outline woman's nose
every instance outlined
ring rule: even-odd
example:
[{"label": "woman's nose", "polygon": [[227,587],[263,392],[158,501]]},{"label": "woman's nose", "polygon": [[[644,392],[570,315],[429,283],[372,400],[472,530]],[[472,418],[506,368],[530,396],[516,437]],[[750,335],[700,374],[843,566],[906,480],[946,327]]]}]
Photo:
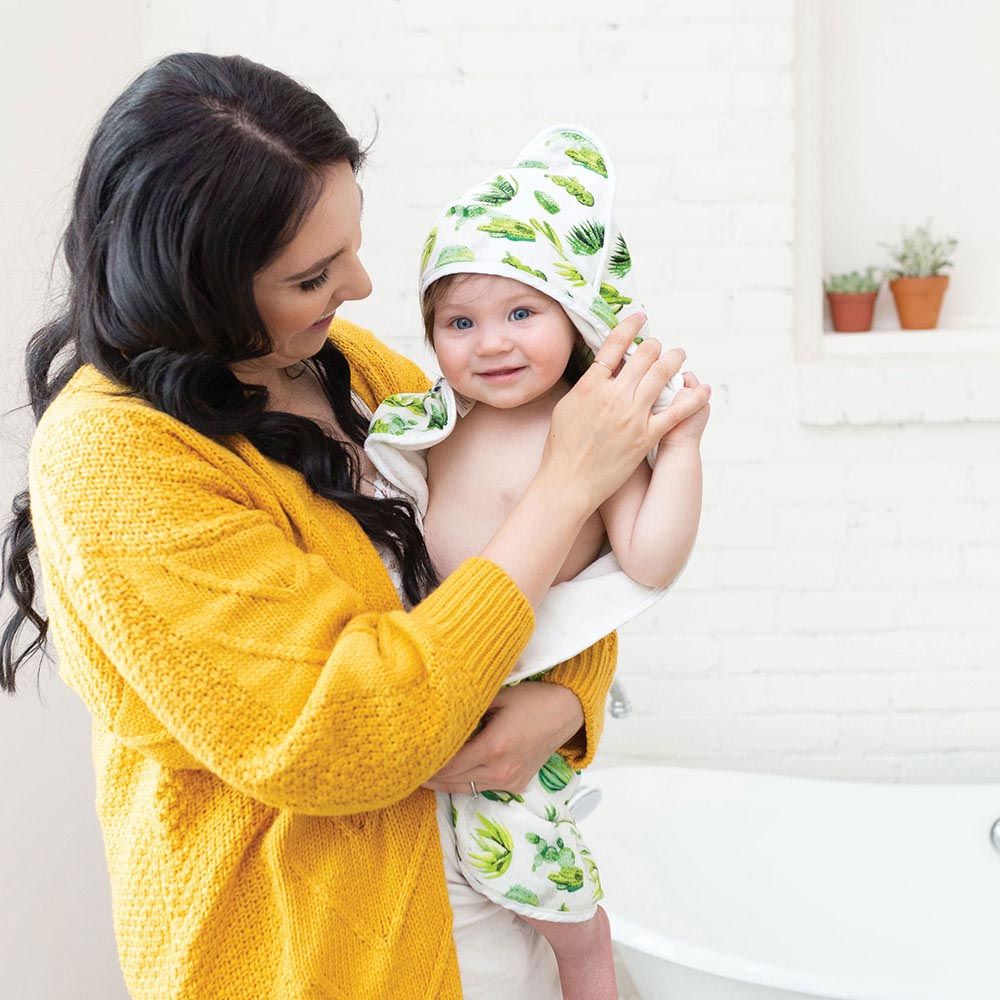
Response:
[{"label": "woman's nose", "polygon": [[354,264],[332,298],[343,301],[364,299],[370,295],[372,290],[372,282],[369,274],[359,259],[355,258]]}]

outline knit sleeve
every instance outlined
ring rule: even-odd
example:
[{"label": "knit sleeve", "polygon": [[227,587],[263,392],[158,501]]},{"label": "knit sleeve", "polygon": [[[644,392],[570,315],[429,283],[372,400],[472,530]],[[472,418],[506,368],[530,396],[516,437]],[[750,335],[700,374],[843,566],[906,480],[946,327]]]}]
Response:
[{"label": "knit sleeve", "polygon": [[581,741],[574,741],[560,749],[573,768],[582,769],[592,764],[603,730],[607,697],[615,672],[617,660],[617,633],[612,633],[577,655],[552,669],[539,679],[545,682],[558,684],[572,690],[581,702],[584,718]]},{"label": "knit sleeve", "polygon": [[[534,613],[508,574],[487,559],[468,559],[413,611],[377,611],[320,556],[302,551],[277,499],[253,494],[254,482],[238,456],[152,409],[109,407],[65,415],[56,425],[42,421],[33,440],[29,463],[30,496],[40,554],[72,606],[69,615],[87,632],[87,664],[120,677],[125,687],[187,755],[242,792],[267,804],[313,814],[355,813],[384,807],[409,795],[456,753],[488,706],[531,635]],[[343,517],[345,533],[361,531],[346,513]]]}]

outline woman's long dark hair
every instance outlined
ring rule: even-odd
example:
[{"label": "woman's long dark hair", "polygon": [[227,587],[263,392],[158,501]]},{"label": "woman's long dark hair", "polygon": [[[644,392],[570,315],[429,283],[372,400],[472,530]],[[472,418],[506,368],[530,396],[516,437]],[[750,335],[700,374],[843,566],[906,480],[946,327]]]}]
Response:
[{"label": "woman's long dark hair", "polygon": [[[266,410],[269,395],[265,387],[243,384],[228,367],[232,362],[263,356],[273,350],[253,296],[253,277],[285,248],[320,194],[323,167],[346,160],[356,173],[365,154],[324,100],[287,76],[238,56],[180,53],[163,58],[133,81],[105,113],[90,143],[75,187],[71,220],[60,244],[70,271],[65,311],[29,338],[25,356],[29,398],[36,423],[75,371],[89,363],[121,386],[123,394],[139,397],[209,437],[242,434],[264,454],[299,471],[317,494],[334,501],[355,518],[372,541],[386,546],[399,561],[406,595],[413,604],[437,582],[411,506],[401,501],[373,499],[358,493],[359,469],[350,448],[325,435],[310,418]],[[4,538],[2,591],[9,590],[16,606],[0,637],[0,686],[13,694],[17,668],[45,645],[49,622],[34,608],[37,584],[30,557],[35,545],[28,490],[16,495]],[[344,434],[358,446],[364,442],[368,421],[351,404],[349,364],[330,341],[307,363],[318,376]],[[38,633],[17,656],[15,638],[26,620]]]}]

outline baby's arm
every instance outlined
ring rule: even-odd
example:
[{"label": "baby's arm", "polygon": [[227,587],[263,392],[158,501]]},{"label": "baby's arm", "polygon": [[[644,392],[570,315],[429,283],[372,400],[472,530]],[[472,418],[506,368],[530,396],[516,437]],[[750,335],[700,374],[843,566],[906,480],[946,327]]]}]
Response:
[{"label": "baby's arm", "polygon": [[680,572],[688,558],[697,534],[702,504],[702,470],[699,443],[686,441],[672,445],[665,439],[660,445],[653,470],[644,461],[626,483],[601,506],[600,511],[611,546],[624,571],[637,582],[650,587],[667,586]]},{"label": "baby's arm", "polygon": [[700,440],[708,419],[710,386],[701,384],[692,372],[684,374],[684,386],[676,397],[697,393],[703,401],[702,406],[678,424],[661,440],[653,470],[644,460],[625,484],[601,506],[600,511],[611,546],[625,572],[638,582],[651,587],[667,586],[680,572],[688,559],[697,533],[702,503],[702,475]]}]

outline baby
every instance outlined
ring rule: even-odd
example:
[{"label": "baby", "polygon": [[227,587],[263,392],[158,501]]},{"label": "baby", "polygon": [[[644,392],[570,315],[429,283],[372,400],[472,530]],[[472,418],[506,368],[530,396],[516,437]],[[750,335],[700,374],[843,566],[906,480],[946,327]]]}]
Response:
[{"label": "baby", "polygon": [[[609,158],[596,137],[576,127],[553,127],[536,136],[511,167],[449,204],[424,246],[420,284],[425,331],[443,374],[430,393],[390,396],[374,414],[366,449],[383,477],[412,498],[420,513],[430,555],[441,578],[486,546],[524,492],[538,468],[554,407],[585,370],[609,331],[638,308],[629,252],[611,217],[614,179]],[[569,809],[580,780],[561,755],[555,753],[524,791],[488,790],[448,797],[459,866],[472,887],[531,923],[552,944],[566,1000],[596,996],[595,983],[614,984],[613,959],[598,928],[602,892],[598,870]],[[623,572],[645,588],[664,589],[676,578],[689,556],[697,530],[701,504],[700,440],[710,409],[705,405],[665,435],[651,464],[645,461],[584,525],[551,590],[565,588],[610,550]],[[665,406],[676,393],[701,393],[706,404],[711,390],[689,373],[673,380],[658,405]],[[525,679],[521,670],[508,683]]]}]

